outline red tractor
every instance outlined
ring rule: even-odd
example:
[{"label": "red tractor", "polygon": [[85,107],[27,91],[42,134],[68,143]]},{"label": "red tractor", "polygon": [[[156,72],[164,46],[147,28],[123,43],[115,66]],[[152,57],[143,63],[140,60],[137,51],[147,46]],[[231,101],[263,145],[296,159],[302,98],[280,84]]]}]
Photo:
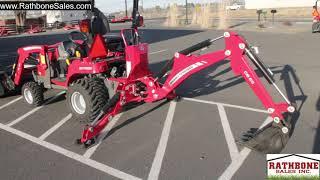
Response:
[{"label": "red tractor", "polygon": [[[64,41],[53,45],[35,45],[22,47],[17,50],[18,56],[14,65],[10,76],[5,71],[0,72],[0,96],[3,96],[21,87],[22,96],[24,97],[25,102],[31,105],[40,106],[44,100],[44,89],[58,89],[67,91],[67,102],[74,115],[80,119],[94,119],[100,111],[103,105],[108,101],[109,97],[113,90],[111,86],[103,80],[112,77],[116,78],[124,74],[125,65],[123,49],[124,44],[121,35],[107,34],[104,36],[94,36],[92,43],[88,43],[90,36],[82,32],[74,31],[69,34],[69,40]],[[81,29],[87,32],[90,27],[84,26]],[[84,25],[90,25],[90,21],[84,21]]]},{"label": "red tractor", "polygon": [[[256,48],[252,47],[242,36],[234,32],[225,32],[222,36],[212,39],[208,39],[176,53],[173,57],[158,74],[154,74],[149,70],[148,63],[148,45],[144,43],[139,42],[138,31],[136,28],[122,30],[121,33],[124,38],[125,50],[126,72],[125,76],[116,78],[107,78],[107,81],[112,82],[117,85],[115,89],[115,93],[106,104],[102,107],[100,112],[93,121],[90,119],[84,129],[81,138],[77,140],[77,144],[82,144],[87,147],[94,144],[100,133],[106,126],[116,115],[124,110],[126,105],[133,103],[141,102],[150,103],[162,100],[171,100],[176,99],[175,89],[185,81],[188,77],[217,63],[229,59],[233,71],[235,75],[241,75],[269,113],[273,120],[261,129],[257,131],[248,131],[242,138],[241,144],[258,151],[265,153],[279,153],[286,144],[292,131],[292,124],[291,119],[296,108],[281,91],[275,82],[272,71],[264,64],[258,56]],[[256,67],[270,84],[276,89],[283,98],[282,102],[276,102],[268,92],[255,71],[252,67],[253,64]],[[199,55],[193,53],[208,47],[218,40],[224,40],[225,44],[225,48],[217,51]],[[133,27],[138,27],[143,24],[139,13],[133,13]],[[130,38],[126,38],[125,34],[130,34]],[[134,8],[138,6],[136,0]]]}]

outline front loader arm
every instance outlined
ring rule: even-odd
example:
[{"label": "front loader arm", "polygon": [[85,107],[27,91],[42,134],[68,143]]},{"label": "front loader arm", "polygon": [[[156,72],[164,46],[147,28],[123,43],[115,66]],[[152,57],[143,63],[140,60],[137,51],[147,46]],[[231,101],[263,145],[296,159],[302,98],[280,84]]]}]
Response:
[{"label": "front loader arm", "polygon": [[24,70],[24,66],[25,62],[29,57],[32,53],[38,53],[39,55],[39,59],[41,66],[45,69],[47,68],[45,56],[45,46],[26,46],[28,47],[23,47],[18,49],[18,58],[13,71],[12,73],[13,75],[13,80],[15,85],[19,86],[23,77]]}]

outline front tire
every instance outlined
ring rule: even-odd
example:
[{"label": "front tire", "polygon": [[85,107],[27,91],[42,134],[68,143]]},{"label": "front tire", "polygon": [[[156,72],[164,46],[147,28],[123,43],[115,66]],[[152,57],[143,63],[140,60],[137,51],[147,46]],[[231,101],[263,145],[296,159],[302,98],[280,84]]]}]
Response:
[{"label": "front tire", "polygon": [[83,78],[79,79],[72,83],[68,89],[67,96],[67,101],[68,105],[74,116],[82,122],[89,123],[93,121],[98,115],[103,106],[108,102],[109,96],[108,91],[102,79],[97,78]]},{"label": "front tire", "polygon": [[33,82],[28,82],[24,84],[22,88],[22,95],[24,99],[24,101],[30,105],[37,106],[39,106],[43,104],[44,100],[43,90],[43,86],[38,84],[39,83]]}]

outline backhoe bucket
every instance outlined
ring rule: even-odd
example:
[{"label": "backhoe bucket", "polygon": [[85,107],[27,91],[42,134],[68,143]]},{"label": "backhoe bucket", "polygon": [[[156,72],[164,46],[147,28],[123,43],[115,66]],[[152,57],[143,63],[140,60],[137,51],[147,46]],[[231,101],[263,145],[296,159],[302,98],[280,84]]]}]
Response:
[{"label": "backhoe bucket", "polygon": [[[291,122],[291,115],[287,115],[284,120],[285,126],[281,125],[280,126],[274,122],[272,122],[260,129],[251,129],[242,135],[240,143],[238,143],[249,148],[255,151],[260,152],[265,154],[269,154],[280,153],[287,143],[290,137],[292,129]],[[287,127],[287,131],[283,131],[282,127]]]}]

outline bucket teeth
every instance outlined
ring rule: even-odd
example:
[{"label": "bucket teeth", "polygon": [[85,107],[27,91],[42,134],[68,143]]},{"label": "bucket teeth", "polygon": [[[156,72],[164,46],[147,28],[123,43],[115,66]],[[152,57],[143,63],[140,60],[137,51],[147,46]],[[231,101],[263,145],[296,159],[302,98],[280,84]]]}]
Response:
[{"label": "bucket teeth", "polygon": [[274,125],[273,123],[269,123],[269,124],[265,126],[261,129],[252,128],[246,132],[242,134],[241,140],[237,143],[239,144],[247,147],[255,151],[260,152],[265,154],[270,153],[280,153],[287,143],[290,137],[289,135],[291,130],[291,125],[287,126],[285,126],[289,128],[289,132],[287,133],[283,133],[281,127],[282,126]]}]

